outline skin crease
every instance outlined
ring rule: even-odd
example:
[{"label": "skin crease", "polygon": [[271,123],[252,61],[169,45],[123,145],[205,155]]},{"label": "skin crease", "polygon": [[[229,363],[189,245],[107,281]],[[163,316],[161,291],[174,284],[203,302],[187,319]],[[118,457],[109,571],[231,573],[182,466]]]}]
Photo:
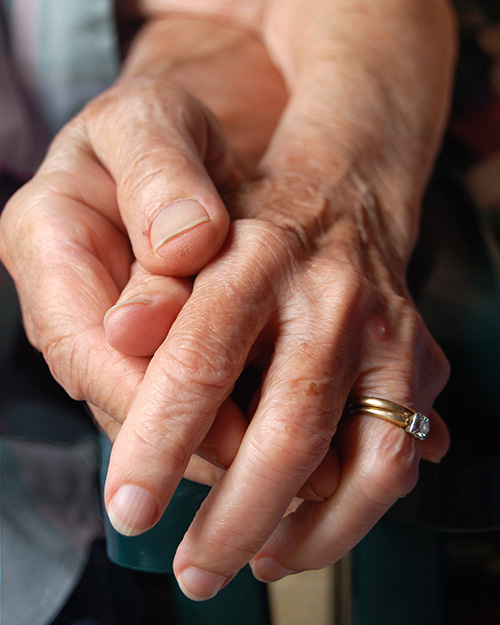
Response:
[{"label": "skin crease", "polygon": [[[328,2],[312,13],[302,1],[211,4],[208,0],[181,14],[157,13],[180,8],[173,3],[129,4],[127,13],[144,12],[150,19],[134,40],[119,82],[86,107],[56,138],[40,171],[7,205],[0,223],[0,255],[17,284],[28,337],[44,354],[55,376],[72,396],[92,403],[97,420],[115,439],[105,494],[108,511],[121,485],[131,485],[143,504],[130,531],[139,534],[158,519],[182,475],[215,484],[177,551],[173,569],[185,594],[199,600],[212,596],[249,560],[257,577],[270,581],[292,572],[328,565],[349,550],[399,497],[410,491],[417,479],[420,456],[439,461],[449,445],[445,426],[434,412],[431,436],[421,445],[400,429],[374,418],[340,418],[349,394],[385,397],[428,413],[447,378],[447,363],[418,316],[405,286],[405,269],[416,235],[420,201],[446,119],[454,55],[453,20],[445,3]],[[180,199],[197,200],[209,217],[152,250],[152,221]],[[263,373],[250,409],[243,411],[231,395],[236,381],[250,363]],[[137,336],[126,342],[140,315],[146,315],[150,329],[147,353],[137,353]],[[304,485],[326,501],[294,499]],[[224,20],[213,20],[224,9]]]}]

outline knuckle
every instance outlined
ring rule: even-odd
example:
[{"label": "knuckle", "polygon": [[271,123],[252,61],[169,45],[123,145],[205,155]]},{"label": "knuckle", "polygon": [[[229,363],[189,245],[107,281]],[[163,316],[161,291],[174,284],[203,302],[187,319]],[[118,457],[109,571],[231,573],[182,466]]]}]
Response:
[{"label": "knuckle", "polygon": [[[75,337],[58,332],[51,331],[48,329],[37,333],[41,340],[38,347],[41,351],[55,380],[60,383],[71,398],[78,401],[91,398],[86,396],[80,383],[80,378],[77,374],[77,369],[86,370],[88,363],[81,362],[81,356],[78,352]],[[76,362],[80,363],[78,367],[74,366]]]},{"label": "knuckle", "polygon": [[129,154],[126,162],[123,167],[119,181],[119,187],[118,192],[121,200],[128,201],[135,196],[143,192],[157,177],[161,176],[164,170],[164,159],[165,155],[159,150],[157,145],[152,144],[148,145],[143,142],[141,144],[141,152],[138,154]]},{"label": "knuckle", "polygon": [[177,475],[183,472],[189,458],[190,452],[186,443],[179,434],[178,429],[171,427],[163,427],[157,421],[151,422],[148,420],[143,419],[135,424],[134,424],[133,437],[135,441],[133,448],[137,456],[139,463],[144,463],[144,459],[148,458],[147,465],[155,464],[155,471],[160,468],[167,475]]},{"label": "knuckle", "polygon": [[[262,536],[254,535],[248,531],[248,527],[243,523],[239,525],[231,525],[226,519],[214,525],[207,527],[204,536],[204,544],[209,552],[217,555],[219,562],[233,562],[238,561],[243,563],[248,562],[253,555],[257,552],[262,545]],[[198,521],[204,521],[210,511],[207,506],[203,505],[197,513]],[[227,576],[231,576],[235,574],[239,567],[235,571],[232,565],[229,569],[224,571]]]},{"label": "knuckle", "polygon": [[204,340],[177,343],[171,351],[168,366],[170,376],[183,386],[190,388],[195,392],[205,393],[211,390],[217,395],[221,392],[225,392],[231,388],[234,382],[237,371],[235,365],[234,360],[231,356],[231,351],[224,343],[204,337]]},{"label": "knuckle", "polygon": [[[301,480],[305,480],[321,461],[329,447],[332,436],[332,429],[326,414],[322,416],[293,418],[286,415],[274,416],[268,419],[262,428],[262,435],[255,447],[259,462],[265,469],[263,477],[295,484]],[[272,473],[267,470],[272,467]],[[264,440],[266,445],[261,445]]]},{"label": "knuckle", "polygon": [[256,218],[257,219],[243,219],[235,224],[235,238],[239,249],[244,249],[246,258],[241,258],[245,263],[253,265],[248,270],[255,271],[254,265],[256,261],[258,267],[265,263],[266,268],[281,272],[285,268],[292,268],[296,266],[296,261],[302,257],[298,241],[292,229],[287,229],[274,223]]},{"label": "knuckle", "polygon": [[337,258],[321,258],[315,260],[310,272],[311,280],[309,292],[315,303],[313,310],[319,311],[322,316],[331,321],[344,311],[348,313],[349,319],[354,323],[359,322],[368,312],[374,308],[376,297],[374,290],[360,270],[353,263]]},{"label": "knuckle", "polygon": [[298,273],[302,273],[303,256],[290,233],[272,223],[258,219],[240,219],[232,224],[224,252],[211,267],[207,267],[197,285],[199,294],[203,291],[208,300],[217,297],[218,302],[226,305],[225,314],[230,315],[236,301],[245,301],[245,306],[239,304],[238,309],[239,317],[243,314],[247,318],[254,318],[261,315],[277,304],[278,300],[285,295],[288,299],[290,295],[290,287]]},{"label": "knuckle", "polygon": [[[199,125],[201,115],[193,97],[172,85],[158,82],[148,77],[134,77],[110,88],[87,105],[82,114],[92,144],[98,146],[102,143],[100,139],[104,129],[108,134],[110,127],[115,129],[116,135],[122,138],[114,147],[120,172],[119,193],[131,198],[134,193],[138,193],[158,175],[165,174],[165,165],[166,151],[170,150],[169,159],[169,167],[176,167],[188,166],[194,146],[190,139],[190,124]],[[133,136],[134,140],[128,140]]]},{"label": "knuckle", "polygon": [[440,392],[445,386],[450,374],[450,365],[448,360],[443,351],[427,330],[427,344],[422,359],[422,380],[427,381],[434,386],[436,390],[436,394]]},{"label": "knuckle", "polygon": [[362,274],[353,264],[340,262],[336,259],[333,263],[333,269],[335,277],[335,282],[329,290],[329,297],[328,304],[331,309],[336,310],[343,308],[347,310],[364,314],[367,307],[373,300],[373,292],[371,288],[367,288],[368,284],[366,279]]}]

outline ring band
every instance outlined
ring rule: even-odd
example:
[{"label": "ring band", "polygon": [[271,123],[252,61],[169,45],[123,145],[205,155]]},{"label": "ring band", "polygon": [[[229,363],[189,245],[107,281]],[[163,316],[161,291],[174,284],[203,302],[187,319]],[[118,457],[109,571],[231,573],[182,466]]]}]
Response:
[{"label": "ring band", "polygon": [[391,401],[378,398],[368,397],[357,397],[349,401],[344,412],[345,415],[364,415],[373,416],[380,418],[405,429],[404,430],[419,440],[425,440],[430,430],[430,419],[426,416],[411,409],[405,406]]}]

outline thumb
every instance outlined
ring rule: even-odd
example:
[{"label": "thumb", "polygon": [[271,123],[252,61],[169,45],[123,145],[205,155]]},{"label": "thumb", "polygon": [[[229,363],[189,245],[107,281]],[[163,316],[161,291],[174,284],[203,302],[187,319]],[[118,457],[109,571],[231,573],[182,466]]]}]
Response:
[{"label": "thumb", "polygon": [[127,230],[136,259],[151,273],[183,277],[193,275],[214,257],[225,240],[229,223],[229,217],[218,191],[237,182],[238,178],[221,129],[213,116],[199,101],[175,87],[143,80],[132,79],[117,85],[90,105],[85,112],[88,135],[92,149],[111,174],[115,182],[120,216]]}]

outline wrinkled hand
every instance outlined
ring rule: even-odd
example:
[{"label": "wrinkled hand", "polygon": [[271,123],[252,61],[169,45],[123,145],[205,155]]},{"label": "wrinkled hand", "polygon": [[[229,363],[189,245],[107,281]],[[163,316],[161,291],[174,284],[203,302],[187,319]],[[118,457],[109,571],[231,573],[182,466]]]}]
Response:
[{"label": "wrinkled hand", "polygon": [[[440,59],[436,82],[424,80],[431,68],[408,61],[402,73],[391,74],[392,49],[378,56],[371,47],[349,65],[349,46],[322,49],[316,17],[310,23],[289,21],[283,40],[268,34],[267,45],[291,87],[289,104],[255,174],[252,165],[263,148],[260,126],[245,134],[256,112],[270,112],[266,132],[274,125],[283,102],[282,84],[262,58],[258,43],[250,45],[253,67],[265,68],[269,83],[250,73],[221,96],[203,82],[203,63],[171,70],[172,83],[127,79],[93,104],[62,133],[37,177],[13,199],[2,221],[2,254],[18,285],[29,337],[44,352],[55,375],[73,396],[86,399],[122,424],[114,445],[105,494],[113,524],[126,533],[140,533],[158,520],[193,454],[214,429],[223,434],[234,425],[238,446],[221,464],[229,469],[219,478],[179,548],[173,566],[185,593],[198,599],[211,597],[250,559],[256,576],[267,580],[333,562],[357,542],[395,500],[414,487],[420,454],[437,461],[447,450],[447,430],[436,415],[431,437],[421,446],[401,430],[372,418],[339,418],[350,394],[376,395],[429,411],[448,374],[445,359],[426,331],[406,292],[404,272],[415,234],[419,200],[438,140],[445,110],[450,53],[442,36],[417,42],[430,58]],[[338,488],[326,501],[305,502],[283,519],[297,493],[331,454],[331,437],[340,461]],[[246,415],[230,399],[232,389],[249,362],[263,368],[262,383]],[[211,106],[241,158],[236,168],[209,113],[177,88],[185,81]],[[173,207],[179,199],[197,200],[208,212],[208,220],[191,204],[193,220],[168,238],[162,226],[172,224]],[[152,331],[147,343],[126,335],[132,319],[147,319]],[[299,25],[302,44],[295,58],[289,52]],[[230,227],[216,188],[223,192],[234,223]],[[106,317],[106,343],[102,319],[122,291],[120,302]],[[422,88],[412,101],[406,89],[421,82]],[[198,271],[194,285],[171,276],[188,276]],[[134,257],[140,264],[126,285]],[[122,357],[110,344],[134,355]],[[151,224],[159,216],[160,236]],[[367,38],[358,20],[359,40]]]},{"label": "wrinkled hand", "polygon": [[[5,261],[17,283],[28,339],[44,353],[55,377],[73,398],[91,402],[100,423],[114,439],[129,409],[151,356],[192,291],[192,279],[171,276],[192,276],[218,251],[226,236],[230,219],[218,192],[241,182],[241,166],[235,164],[220,126],[204,105],[173,81],[158,81],[156,77],[128,76],[90,104],[57,136],[38,174],[11,199],[2,216],[2,250]],[[224,407],[213,437],[221,463],[229,464],[238,446],[245,424],[233,420],[231,409]],[[251,65],[257,47],[248,36],[221,28],[218,42],[203,48],[203,54],[221,54],[241,41],[242,62]],[[256,102],[248,93],[253,87],[250,81],[243,91],[239,80],[232,88],[250,111]],[[120,323],[123,301],[114,306],[124,286],[135,304],[126,310],[126,326]],[[266,106],[264,120],[254,116],[267,139],[274,109]],[[255,132],[247,143],[244,165],[254,160]],[[260,80],[259,97],[277,98]],[[103,320],[112,306],[112,321],[103,328]],[[140,287],[140,298],[131,294],[135,283]],[[277,90],[283,102],[283,88],[279,81]],[[128,358],[116,352],[126,347]],[[267,72],[276,73],[266,59]],[[221,79],[227,79],[227,71],[221,71]]]}]

